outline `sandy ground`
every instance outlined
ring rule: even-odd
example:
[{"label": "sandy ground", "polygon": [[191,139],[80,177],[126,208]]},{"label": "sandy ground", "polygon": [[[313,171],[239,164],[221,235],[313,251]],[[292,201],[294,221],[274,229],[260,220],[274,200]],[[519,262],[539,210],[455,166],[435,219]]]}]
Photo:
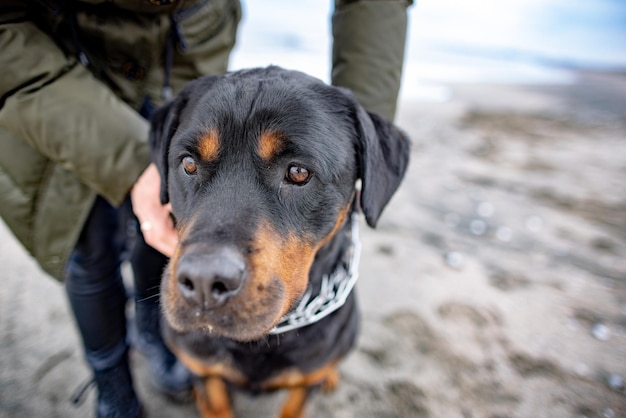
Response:
[{"label": "sandy ground", "polygon": [[[453,100],[443,104],[401,103],[398,122],[413,138],[412,162],[405,183],[388,208],[376,231],[362,227],[364,248],[358,294],[363,312],[362,332],[358,348],[342,365],[343,382],[333,395],[318,395],[308,408],[310,417],[448,417],[626,417],[626,100],[626,75],[582,74],[577,85],[529,87],[483,85],[452,86]],[[43,274],[0,224],[0,417],[88,417],[93,413],[95,392],[77,409],[67,399],[89,375],[81,357],[77,336],[60,285]],[[142,359],[133,352],[134,371],[149,417],[195,417],[194,406],[168,403],[147,386]],[[282,395],[261,398],[235,397],[239,417],[269,417]]]}]

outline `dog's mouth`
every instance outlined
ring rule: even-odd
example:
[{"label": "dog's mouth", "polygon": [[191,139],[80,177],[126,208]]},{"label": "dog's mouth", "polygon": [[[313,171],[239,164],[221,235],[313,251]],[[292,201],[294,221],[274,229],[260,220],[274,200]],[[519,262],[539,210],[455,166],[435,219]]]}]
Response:
[{"label": "dog's mouth", "polygon": [[[280,319],[284,313],[285,297],[284,287],[279,279],[272,279],[268,285],[255,285],[249,277],[245,279],[246,283],[241,285],[237,290],[226,290],[228,285],[204,286],[204,290],[196,288],[192,291],[189,284],[172,283],[178,280],[172,278],[177,274],[173,272],[171,277],[163,285],[162,298],[166,320],[171,327],[180,332],[199,332],[210,335],[224,337],[239,341],[250,341],[260,339],[270,331]],[[178,289],[172,289],[174,284]]]},{"label": "dog's mouth", "polygon": [[201,332],[240,341],[248,341],[260,339],[268,333],[292,307],[304,292],[308,283],[309,270],[314,257],[314,253],[294,254],[294,244],[287,241],[280,245],[264,236],[262,244],[253,245],[254,251],[246,251],[246,255],[235,246],[210,247],[204,244],[193,244],[179,250],[170,263],[162,283],[161,296],[166,319],[169,325],[178,332]]}]

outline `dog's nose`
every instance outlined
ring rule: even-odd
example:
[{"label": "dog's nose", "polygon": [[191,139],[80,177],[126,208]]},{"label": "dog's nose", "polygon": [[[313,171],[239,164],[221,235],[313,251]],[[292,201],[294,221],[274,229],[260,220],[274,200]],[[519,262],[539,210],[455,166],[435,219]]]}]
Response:
[{"label": "dog's nose", "polygon": [[225,248],[209,253],[197,251],[190,251],[180,257],[177,268],[177,277],[178,285],[183,296],[186,300],[205,309],[212,309],[223,305],[241,289],[244,280],[245,266],[243,258],[239,252],[229,248]]}]

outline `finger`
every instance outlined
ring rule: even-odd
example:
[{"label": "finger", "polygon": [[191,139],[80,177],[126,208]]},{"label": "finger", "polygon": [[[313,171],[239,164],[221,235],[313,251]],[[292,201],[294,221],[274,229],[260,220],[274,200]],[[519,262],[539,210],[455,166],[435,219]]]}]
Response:
[{"label": "finger", "polygon": [[170,257],[173,255],[178,242],[178,238],[176,234],[172,234],[169,230],[164,233],[154,229],[152,229],[144,232],[144,239],[148,245],[154,248],[165,256]]}]

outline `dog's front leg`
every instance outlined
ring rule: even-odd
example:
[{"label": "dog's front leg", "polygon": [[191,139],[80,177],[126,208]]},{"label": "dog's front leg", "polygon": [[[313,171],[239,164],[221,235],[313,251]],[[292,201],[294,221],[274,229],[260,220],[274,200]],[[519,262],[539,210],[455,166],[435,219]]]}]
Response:
[{"label": "dog's front leg", "polygon": [[280,418],[304,418],[304,411],[307,399],[310,392],[311,388],[307,386],[300,386],[289,389],[288,397],[284,404],[280,414]]},{"label": "dog's front leg", "polygon": [[194,388],[195,392],[196,402],[198,410],[202,418],[233,418],[233,412],[231,406],[230,398],[227,386],[221,377],[217,376],[209,376],[205,378],[197,380]]},{"label": "dog's front leg", "polygon": [[336,367],[336,362],[332,362],[312,373],[306,375],[295,371],[284,375],[267,384],[267,387],[275,389],[285,388],[289,390],[288,397],[284,404],[280,414],[280,418],[305,418],[305,408],[308,397],[314,387],[320,386],[323,392],[328,393],[333,391],[336,387],[340,379],[338,371]]}]

